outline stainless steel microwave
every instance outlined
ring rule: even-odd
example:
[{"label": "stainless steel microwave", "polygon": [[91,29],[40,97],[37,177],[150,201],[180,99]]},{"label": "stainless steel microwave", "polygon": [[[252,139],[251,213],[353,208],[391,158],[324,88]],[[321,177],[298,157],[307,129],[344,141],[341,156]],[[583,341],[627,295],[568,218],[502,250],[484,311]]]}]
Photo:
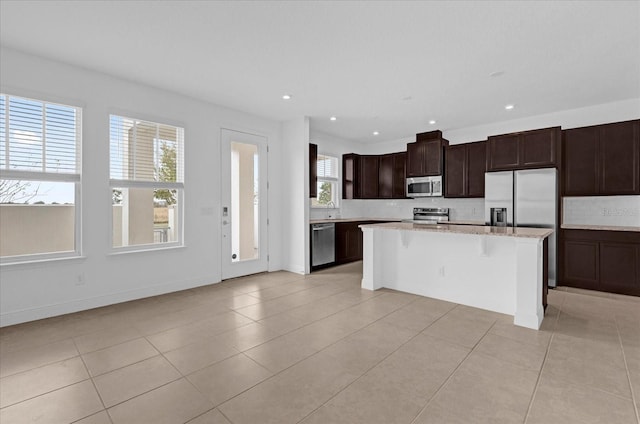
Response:
[{"label": "stainless steel microwave", "polygon": [[442,176],[429,176],[423,177],[406,178],[406,196],[411,198],[424,197],[435,197],[443,195]]}]

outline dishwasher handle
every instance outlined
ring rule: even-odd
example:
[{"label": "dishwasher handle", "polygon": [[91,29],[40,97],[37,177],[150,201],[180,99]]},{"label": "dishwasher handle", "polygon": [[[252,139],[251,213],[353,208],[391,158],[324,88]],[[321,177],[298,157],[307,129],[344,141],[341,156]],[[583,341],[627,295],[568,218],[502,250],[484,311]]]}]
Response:
[{"label": "dishwasher handle", "polygon": [[315,231],[319,231],[333,229],[335,228],[335,224],[333,223],[324,223],[322,224],[312,224],[312,230]]}]

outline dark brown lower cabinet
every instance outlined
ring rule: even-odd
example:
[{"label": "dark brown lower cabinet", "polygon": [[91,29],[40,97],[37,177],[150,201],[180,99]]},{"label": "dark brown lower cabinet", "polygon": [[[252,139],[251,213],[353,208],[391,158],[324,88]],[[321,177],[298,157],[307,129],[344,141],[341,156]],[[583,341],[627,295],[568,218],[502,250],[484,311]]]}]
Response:
[{"label": "dark brown lower cabinet", "polygon": [[359,226],[362,222],[343,222],[341,223],[336,223],[336,264],[339,264],[361,260],[363,251],[362,244],[363,237],[362,232]]},{"label": "dark brown lower cabinet", "polygon": [[[622,243],[602,242],[599,245],[600,261],[600,284],[604,291],[619,293],[627,293],[627,289],[633,290],[635,287],[635,295],[640,296],[640,286],[638,278],[639,271],[638,256],[640,249],[637,245]],[[636,284],[631,284],[635,281]]]},{"label": "dark brown lower cabinet", "polygon": [[560,230],[560,276],[559,285],[630,295],[640,296],[640,232],[613,231],[577,230]]}]

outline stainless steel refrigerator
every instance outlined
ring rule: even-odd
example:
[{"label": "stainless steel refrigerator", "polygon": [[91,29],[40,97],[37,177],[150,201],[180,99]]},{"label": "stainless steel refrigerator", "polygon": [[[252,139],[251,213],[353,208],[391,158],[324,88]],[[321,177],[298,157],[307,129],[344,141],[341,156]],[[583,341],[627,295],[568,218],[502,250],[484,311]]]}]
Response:
[{"label": "stainless steel refrigerator", "polygon": [[549,287],[556,287],[556,252],[557,248],[556,239],[558,209],[557,200],[557,170],[553,168],[496,172],[485,173],[485,220],[488,225],[502,225],[511,226],[549,228],[555,231],[548,239]]}]

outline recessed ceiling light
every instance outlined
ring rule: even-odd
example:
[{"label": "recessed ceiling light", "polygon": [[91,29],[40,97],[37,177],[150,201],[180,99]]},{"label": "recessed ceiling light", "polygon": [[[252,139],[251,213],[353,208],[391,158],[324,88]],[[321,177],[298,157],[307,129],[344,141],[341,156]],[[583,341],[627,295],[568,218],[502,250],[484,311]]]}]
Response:
[{"label": "recessed ceiling light", "polygon": [[515,105],[511,104],[509,104],[505,106],[506,111],[507,110],[511,110],[514,109]]},{"label": "recessed ceiling light", "polygon": [[282,96],[282,99],[286,100],[290,100],[291,99],[291,95],[287,94],[286,94]]},{"label": "recessed ceiling light", "polygon": [[430,119],[429,124],[432,125],[436,124],[436,121],[435,120],[431,120]]},{"label": "recessed ceiling light", "polygon": [[493,72],[488,76],[493,77],[498,77],[503,75],[504,73],[504,71],[496,71],[494,72]]},{"label": "recessed ceiling light", "polygon": [[338,119],[334,116],[331,116],[329,119],[332,121],[336,121]]},{"label": "recessed ceiling light", "polygon": [[375,136],[379,135],[379,132],[378,131],[374,131],[373,134]]}]

